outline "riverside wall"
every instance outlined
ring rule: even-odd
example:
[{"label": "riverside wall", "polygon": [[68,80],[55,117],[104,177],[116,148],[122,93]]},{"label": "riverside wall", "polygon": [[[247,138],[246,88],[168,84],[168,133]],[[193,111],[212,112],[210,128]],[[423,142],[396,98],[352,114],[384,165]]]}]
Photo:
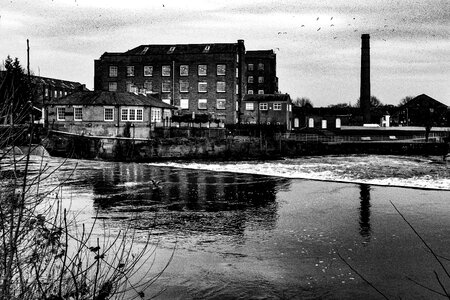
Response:
[{"label": "riverside wall", "polygon": [[427,142],[429,143],[390,141],[376,142],[372,141],[366,142],[351,142],[337,143],[309,142],[290,140],[281,140],[235,136],[230,136],[222,138],[208,138],[204,137],[186,138],[170,138],[145,140],[121,138],[115,138],[80,136],[60,134],[51,134],[44,142],[45,148],[53,155],[73,158],[96,159],[119,161],[147,161],[196,159],[213,160],[240,160],[273,159],[284,157],[298,157],[310,155],[369,154],[412,155],[444,155],[448,153],[448,143]]}]

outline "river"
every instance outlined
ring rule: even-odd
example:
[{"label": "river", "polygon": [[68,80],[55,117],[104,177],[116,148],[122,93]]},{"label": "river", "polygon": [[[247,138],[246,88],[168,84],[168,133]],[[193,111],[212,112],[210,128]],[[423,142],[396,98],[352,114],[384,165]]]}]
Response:
[{"label": "river", "polygon": [[[450,257],[450,171],[449,165],[432,158],[389,156],[327,156],[266,162],[238,162],[216,163],[186,162],[147,164],[68,160],[52,176],[54,183],[63,183],[62,194],[79,222],[92,223],[96,217],[98,228],[95,234],[102,235],[103,230],[114,231],[132,224],[142,235],[150,231],[155,238],[156,260],[152,266],[153,272],[161,270],[174,252],[173,259],[160,278],[146,291],[146,295],[155,295],[162,292],[156,299],[384,299],[381,295],[366,283],[355,270],[390,299],[441,299],[438,295],[414,282],[442,292],[433,271],[442,276],[442,269],[424,245],[395,210],[392,203],[398,208],[436,253],[444,257]],[[60,165],[64,160],[50,157],[47,162],[52,169]],[[443,263],[450,269],[449,260],[443,259]],[[450,287],[448,279],[444,285]]]}]

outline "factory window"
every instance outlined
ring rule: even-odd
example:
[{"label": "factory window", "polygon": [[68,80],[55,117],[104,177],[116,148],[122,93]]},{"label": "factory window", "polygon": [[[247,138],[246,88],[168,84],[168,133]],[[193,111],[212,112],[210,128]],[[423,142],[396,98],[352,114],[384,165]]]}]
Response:
[{"label": "factory window", "polygon": [[222,75],[226,75],[226,65],[224,64],[218,64],[217,67],[217,75],[224,76]]},{"label": "factory window", "polygon": [[116,66],[109,66],[109,77],[117,77],[118,73],[118,67]]},{"label": "factory window", "polygon": [[264,64],[263,63],[259,63],[258,66],[258,70],[264,70]]},{"label": "factory window", "polygon": [[248,71],[253,71],[254,69],[254,65],[252,64],[248,64]]},{"label": "factory window", "polygon": [[180,80],[180,92],[189,92],[189,81],[187,80]]},{"label": "factory window", "polygon": [[124,121],[143,121],[143,109],[141,108],[122,108],[121,111],[121,120]]},{"label": "factory window", "polygon": [[166,77],[169,76],[170,76],[171,69],[170,65],[163,65],[162,68],[162,76]]},{"label": "factory window", "polygon": [[273,110],[281,110],[282,108],[282,104],[280,103],[274,103],[273,106]]},{"label": "factory window", "polygon": [[144,66],[144,76],[148,77],[149,76],[153,76],[153,66]]},{"label": "factory window", "polygon": [[104,110],[104,121],[114,121],[114,108],[112,107],[105,107]]},{"label": "factory window", "polygon": [[248,76],[248,83],[253,83],[254,81],[254,80],[253,76]]},{"label": "factory window", "polygon": [[264,77],[263,76],[259,76],[258,79],[258,83],[264,83]]},{"label": "factory window", "polygon": [[198,85],[198,92],[207,92],[207,82],[199,82]]},{"label": "factory window", "polygon": [[57,107],[57,120],[60,121],[65,121],[65,107]]},{"label": "factory window", "polygon": [[74,121],[82,121],[83,117],[83,111],[82,106],[74,106]]},{"label": "factory window", "polygon": [[250,102],[251,103],[246,103],[245,108],[247,110],[253,111],[254,109],[254,103]]},{"label": "factory window", "polygon": [[248,94],[253,94],[253,90],[248,90]]},{"label": "factory window", "polygon": [[187,65],[180,65],[180,76],[188,76],[189,70],[189,66]]},{"label": "factory window", "polygon": [[117,82],[109,82],[109,84],[108,91],[113,92],[117,91]]},{"label": "factory window", "polygon": [[162,92],[170,92],[171,90],[171,82],[169,81],[163,81],[162,86]]},{"label": "factory window", "polygon": [[258,90],[258,94],[264,94],[264,90]]},{"label": "factory window", "polygon": [[217,100],[216,104],[216,108],[222,110],[226,109],[226,99],[217,99],[216,102]]},{"label": "factory window", "polygon": [[189,99],[180,99],[180,108],[183,109],[189,109]]},{"label": "factory window", "polygon": [[127,66],[127,77],[131,77],[134,76],[134,66]]},{"label": "factory window", "polygon": [[207,99],[198,99],[198,109],[202,109],[203,110],[207,109]]},{"label": "factory window", "polygon": [[144,88],[146,91],[147,92],[152,92],[153,88],[153,86],[152,81],[145,81],[144,84]]},{"label": "factory window", "polygon": [[198,65],[198,75],[201,76],[206,76],[207,74],[207,65],[205,65],[201,64],[203,65]]},{"label": "factory window", "polygon": [[262,110],[268,110],[268,103],[260,103],[259,105],[259,109]]},{"label": "factory window", "polygon": [[217,92],[226,92],[226,85],[224,81],[218,81],[217,84]]}]

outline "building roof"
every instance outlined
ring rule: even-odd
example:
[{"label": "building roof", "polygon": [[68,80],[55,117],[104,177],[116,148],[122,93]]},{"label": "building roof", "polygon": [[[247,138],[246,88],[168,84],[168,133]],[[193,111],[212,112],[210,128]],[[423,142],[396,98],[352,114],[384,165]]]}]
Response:
[{"label": "building roof", "polygon": [[425,94],[422,94],[412,99],[402,106],[402,108],[421,108],[426,107],[443,108],[447,108],[447,105],[444,104],[432,98]]},{"label": "building roof", "polygon": [[289,94],[248,94],[244,96],[243,101],[247,101],[266,102],[286,102],[291,100]]},{"label": "building roof", "polygon": [[147,106],[172,109],[177,109],[173,106],[158,100],[150,96],[138,95],[133,93],[125,92],[92,91],[79,91],[61,98],[53,100],[47,103],[47,105],[76,105],[99,106],[115,105],[128,106]]},{"label": "building roof", "polygon": [[221,53],[236,53],[238,48],[238,43],[210,43],[208,44],[170,44],[160,45],[156,44],[142,45],[122,53],[114,53],[106,52],[101,56],[118,56],[125,55],[123,56],[134,55],[140,55],[144,56],[174,54],[184,54]]},{"label": "building roof", "polygon": [[83,87],[83,89],[86,89],[84,85],[78,82],[76,82],[64,80],[52,78],[43,77],[39,76],[31,76],[31,80],[36,84],[42,84],[48,86],[54,87],[55,88],[76,89]]},{"label": "building roof", "polygon": [[262,58],[275,57],[275,55],[276,55],[272,49],[270,50],[252,50],[246,51],[246,58]]}]

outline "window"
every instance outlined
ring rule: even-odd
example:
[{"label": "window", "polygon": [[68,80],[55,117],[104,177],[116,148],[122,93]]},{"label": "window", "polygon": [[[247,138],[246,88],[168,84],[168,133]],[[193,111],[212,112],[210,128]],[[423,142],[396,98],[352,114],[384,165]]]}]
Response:
[{"label": "window", "polygon": [[180,108],[183,109],[189,109],[189,99],[180,99]]},{"label": "window", "polygon": [[206,45],[203,51],[203,53],[208,53],[210,50],[210,45]]},{"label": "window", "polygon": [[226,99],[217,99],[216,102],[216,108],[222,110],[226,109]]},{"label": "window", "polygon": [[171,118],[172,117],[172,113],[170,109],[164,109],[163,112],[163,120],[167,120]]},{"label": "window", "polygon": [[134,76],[134,66],[127,66],[127,77],[131,77]]},{"label": "window", "polygon": [[65,121],[65,107],[57,107],[57,120],[60,121]]},{"label": "window", "polygon": [[251,103],[246,103],[245,108],[247,110],[254,110],[254,103],[250,102]]},{"label": "window", "polygon": [[259,76],[258,79],[258,83],[264,83],[264,77],[263,76]]},{"label": "window", "polygon": [[264,94],[264,90],[258,90],[258,94]]},{"label": "window", "polygon": [[218,81],[217,84],[217,92],[226,92],[226,85],[224,81]]},{"label": "window", "polygon": [[207,99],[198,99],[198,109],[207,109]]},{"label": "window", "polygon": [[201,76],[206,76],[207,74],[207,65],[198,65],[198,75]]},{"label": "window", "polygon": [[262,110],[268,110],[268,104],[266,103],[260,103],[259,105],[259,109]]},{"label": "window", "polygon": [[109,86],[108,89],[110,92],[114,92],[117,91],[117,82],[109,82]]},{"label": "window", "polygon": [[248,90],[248,94],[253,94],[253,90]]},{"label": "window", "polygon": [[121,111],[121,120],[124,121],[143,121],[143,109],[141,108],[122,108]]},{"label": "window", "polygon": [[217,67],[217,75],[226,75],[226,65],[224,64],[218,64]]},{"label": "window", "polygon": [[254,69],[254,65],[252,64],[248,64],[248,71],[253,71]]},{"label": "window", "polygon": [[45,88],[45,97],[48,97],[49,93],[49,92],[48,88]]},{"label": "window", "polygon": [[187,65],[180,65],[180,76],[188,76],[189,72],[189,66]]},{"label": "window", "polygon": [[180,92],[189,92],[189,81],[187,80],[180,80]]},{"label": "window", "polygon": [[281,110],[282,108],[282,104],[280,103],[274,103],[273,105],[273,109],[276,110]]},{"label": "window", "polygon": [[259,63],[258,66],[258,70],[264,70],[264,64],[263,63]]},{"label": "window", "polygon": [[161,122],[162,113],[162,109],[161,108],[157,108],[153,107],[151,109],[151,122]]},{"label": "window", "polygon": [[104,121],[114,121],[114,108],[110,107],[105,107],[104,110]]},{"label": "window", "polygon": [[248,83],[253,83],[254,81],[254,80],[253,76],[248,76]]},{"label": "window", "polygon": [[153,90],[153,86],[152,81],[145,81],[144,84],[144,89],[149,92],[151,92]]},{"label": "window", "polygon": [[144,76],[153,76],[153,66],[144,66]]},{"label": "window", "polygon": [[163,65],[162,68],[162,76],[166,76],[164,77],[170,76],[171,69],[170,65]]},{"label": "window", "polygon": [[116,66],[109,66],[109,77],[117,77],[118,73],[118,67]]},{"label": "window", "polygon": [[207,82],[198,82],[198,92],[207,92]]},{"label": "window", "polygon": [[239,94],[239,86],[237,83],[235,87],[236,91],[236,94]]},{"label": "window", "polygon": [[133,88],[134,86],[132,82],[126,82],[126,91],[129,92],[133,92]]},{"label": "window", "polygon": [[162,86],[162,92],[170,92],[171,90],[171,82],[169,81],[163,81]]},{"label": "window", "polygon": [[82,121],[83,117],[83,113],[82,106],[74,106],[74,121]]},{"label": "window", "polygon": [[236,68],[236,74],[235,75],[237,79],[239,76],[239,68]]},{"label": "window", "polygon": [[57,98],[58,97],[58,93],[57,90],[54,90],[54,98]]},{"label": "window", "polygon": [[166,95],[169,96],[167,98],[163,98],[162,101],[163,102],[167,104],[171,104],[171,100],[170,95]]}]

